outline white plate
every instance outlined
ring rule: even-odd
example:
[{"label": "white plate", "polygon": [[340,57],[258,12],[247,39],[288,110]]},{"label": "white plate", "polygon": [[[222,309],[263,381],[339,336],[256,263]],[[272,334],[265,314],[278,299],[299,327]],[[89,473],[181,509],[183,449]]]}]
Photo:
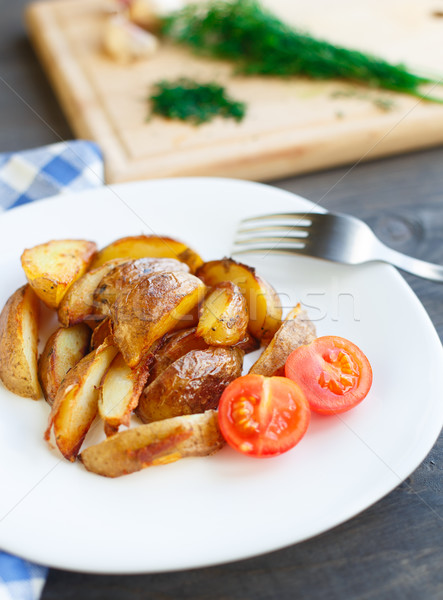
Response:
[{"label": "white plate", "polygon": [[[19,398],[0,388],[0,547],[29,559],[55,567],[99,573],[140,573],[192,568],[245,558],[289,545],[314,536],[356,515],[393,489],[420,464],[438,436],[443,422],[443,353],[438,337],[420,302],[394,268],[381,264],[347,267],[306,258],[266,256],[249,261],[277,288],[287,309],[301,299],[316,322],[319,335],[337,334],[352,340],[364,350],[373,365],[374,385],[365,402],[341,417],[313,418],[308,433],[297,447],[279,458],[260,460],[243,457],[227,447],[212,457],[184,460],[112,480],[86,472],[80,463],[69,464],[48,448],[42,438],[49,410],[46,403]],[[179,179],[128,184],[41,201],[10,212],[0,217],[0,305],[24,280],[18,260],[23,248],[55,238],[81,237],[105,244],[120,236],[154,232],[184,239],[208,260],[228,255],[238,220],[244,216],[282,210],[311,210],[311,203],[274,188],[246,182],[214,179]]]}]

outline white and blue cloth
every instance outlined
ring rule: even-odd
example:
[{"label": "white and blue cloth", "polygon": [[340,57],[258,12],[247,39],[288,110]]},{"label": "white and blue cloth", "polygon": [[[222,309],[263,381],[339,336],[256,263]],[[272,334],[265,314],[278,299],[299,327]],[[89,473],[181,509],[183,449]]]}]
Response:
[{"label": "white and blue cloth", "polygon": [[41,594],[46,580],[48,568],[37,565],[0,551],[0,600],[37,600]]},{"label": "white and blue cloth", "polygon": [[87,141],[77,140],[78,141],[62,142],[39,148],[20,152],[0,154],[0,210],[7,210],[21,205],[64,192],[78,191],[88,188],[103,185],[103,162],[100,150],[96,144]]},{"label": "white and blue cloth", "polygon": [[[91,142],[80,140],[62,142],[39,148],[20,152],[0,154],[0,212],[47,197],[66,192],[77,191],[103,185],[104,173],[102,155],[97,145]],[[36,600],[40,598],[47,575],[48,569],[0,551],[0,600]]]}]

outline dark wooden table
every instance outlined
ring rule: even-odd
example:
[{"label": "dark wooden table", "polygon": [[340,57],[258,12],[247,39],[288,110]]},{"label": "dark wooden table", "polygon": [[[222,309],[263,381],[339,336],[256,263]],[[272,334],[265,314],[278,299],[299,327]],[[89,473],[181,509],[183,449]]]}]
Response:
[{"label": "dark wooden table", "polygon": [[[442,435],[425,461],[404,483],[368,510],[344,524],[314,539],[264,556],[226,565],[184,572],[134,576],[97,576],[51,569],[43,595],[44,600],[92,599],[123,600],[149,599],[232,600],[302,599],[317,600],[426,600],[443,598],[443,439]],[[330,209],[349,213],[365,219],[384,241],[397,249],[427,260],[443,263],[443,147],[392,158],[275,182],[276,186],[295,192]],[[0,151],[20,150],[70,138],[72,135],[27,40],[22,17],[25,0],[0,0]],[[408,281],[426,308],[441,338],[443,334],[443,286],[407,276]]]}]

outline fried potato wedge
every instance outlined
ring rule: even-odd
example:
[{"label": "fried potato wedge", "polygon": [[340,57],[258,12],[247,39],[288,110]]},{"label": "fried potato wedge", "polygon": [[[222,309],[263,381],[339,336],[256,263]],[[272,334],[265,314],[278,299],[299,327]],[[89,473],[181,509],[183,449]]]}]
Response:
[{"label": "fried potato wedge", "polygon": [[126,294],[118,295],[114,304],[111,308],[112,329],[114,337],[127,364],[131,367],[135,367],[144,357],[154,342],[170,331],[186,324],[186,318],[199,303],[203,299],[206,289],[201,280],[191,274],[182,272],[170,273],[164,273],[160,272],[141,279],[138,284],[130,288]]},{"label": "fried potato wedge", "polygon": [[117,258],[137,259],[146,257],[161,258],[173,258],[178,260],[187,264],[193,274],[204,262],[199,255],[185,244],[172,238],[166,237],[139,235],[141,236],[132,236],[119,239],[104,248],[100,250],[93,263],[92,267],[95,268],[110,260]]},{"label": "fried potato wedge", "polygon": [[284,366],[289,354],[299,346],[311,343],[316,337],[316,329],[314,324],[310,320],[305,310],[302,309],[300,304],[297,304],[295,308],[290,312],[268,345],[258,359],[250,369],[249,373],[257,374],[267,376],[284,375]]},{"label": "fried potato wedge", "polygon": [[217,408],[220,397],[223,391],[229,383],[241,375],[244,352],[235,348],[216,348],[212,347],[205,350],[192,350],[174,362],[166,369],[143,391],[136,411],[141,420],[145,423],[166,419],[181,415],[201,413],[207,410]]},{"label": "fried potato wedge", "polygon": [[246,300],[249,316],[248,327],[253,336],[264,344],[268,343],[281,324],[282,307],[279,298],[272,286],[257,275],[254,268],[237,262],[232,259],[227,258],[208,262],[198,269],[197,276],[202,279],[207,286],[215,286],[226,281],[230,281],[238,286]]},{"label": "fried potato wedge", "polygon": [[105,276],[118,265],[125,264],[125,259],[116,259],[86,273],[76,281],[74,282],[65,295],[58,308],[58,317],[61,324],[66,327],[80,323],[91,317],[95,314],[94,295],[97,287]]},{"label": "fried potato wedge", "polygon": [[91,335],[91,330],[86,324],[82,323],[71,327],[57,329],[48,339],[39,360],[38,371],[40,381],[45,398],[48,403],[52,405],[61,384],[68,371],[74,367],[89,351],[89,347]]},{"label": "fried potato wedge", "polygon": [[111,326],[111,322],[110,317],[108,317],[100,322],[94,329],[92,333],[90,344],[90,351],[94,350],[100,346],[104,342],[106,338],[112,336]]},{"label": "fried potato wedge", "polygon": [[41,397],[41,392],[38,377],[37,359],[38,355],[38,338],[39,300],[29,285],[25,285],[17,290],[7,301],[0,315],[0,378],[7,389],[18,395],[36,400]]},{"label": "fried potato wedge", "polygon": [[249,321],[248,312],[246,301],[238,286],[229,281],[218,284],[205,299],[201,308],[199,322],[197,328],[197,335],[203,338],[208,345],[219,346],[233,346],[245,337]]},{"label": "fried potato wedge", "polygon": [[142,277],[146,277],[155,272],[189,272],[189,267],[184,263],[172,258],[143,258],[135,260],[127,261],[109,271],[101,280],[94,294],[94,302],[96,313],[103,315],[110,315],[110,308],[116,300],[117,294],[136,284]]},{"label": "fried potato wedge", "polygon": [[96,253],[97,247],[94,242],[82,240],[54,240],[33,247],[24,251],[21,258],[21,263],[28,281],[36,294],[46,305],[52,308],[57,308],[71,285],[85,273]]},{"label": "fried potato wedge", "polygon": [[69,372],[64,379],[56,395],[45,434],[45,439],[49,440],[51,428],[53,427],[56,444],[63,456],[69,460],[74,461],[86,435],[98,411],[99,386],[104,374],[119,350],[106,340],[98,349],[84,357]]},{"label": "fried potato wedge", "polygon": [[171,463],[183,458],[211,455],[226,445],[219,429],[216,411],[209,410],[201,414],[183,416],[143,425],[117,433],[98,444],[85,449],[79,457],[87,470],[106,477],[116,477],[138,471],[147,467]]},{"label": "fried potato wedge", "polygon": [[105,424],[105,432],[107,436],[114,434],[118,429],[120,425],[129,425],[131,412],[136,408],[141,394],[148,380],[150,359],[144,362],[134,369],[127,366],[121,354],[117,354],[104,376],[101,383],[99,395],[98,406],[99,414]]}]

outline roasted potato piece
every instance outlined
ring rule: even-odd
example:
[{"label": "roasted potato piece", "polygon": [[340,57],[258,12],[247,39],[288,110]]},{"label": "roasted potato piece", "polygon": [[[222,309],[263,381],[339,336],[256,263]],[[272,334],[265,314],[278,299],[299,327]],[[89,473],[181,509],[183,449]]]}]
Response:
[{"label": "roasted potato piece", "polygon": [[136,260],[132,260],[114,268],[104,275],[94,293],[94,302],[96,313],[103,315],[110,315],[110,308],[114,303],[118,293],[136,284],[142,277],[146,277],[155,272],[189,272],[189,268],[186,264],[171,258],[143,258]]},{"label": "roasted potato piece", "polygon": [[253,336],[264,344],[268,343],[281,324],[282,309],[278,296],[272,286],[259,277],[253,268],[228,258],[207,262],[196,273],[204,282],[208,286],[215,286],[226,281],[231,281],[239,287],[247,302],[249,317],[248,327]]},{"label": "roasted potato piece", "polygon": [[192,350],[174,362],[146,387],[142,394],[136,411],[141,420],[146,423],[166,419],[180,415],[198,413],[217,408],[220,397],[226,386],[241,374],[244,353],[240,350],[235,348],[211,348],[204,350]]},{"label": "roasted potato piece", "polygon": [[38,352],[38,338],[39,300],[29,285],[25,285],[17,290],[7,301],[0,315],[0,378],[7,389],[16,394],[36,400],[40,398],[41,392],[38,380],[37,360]]},{"label": "roasted potato piece", "polygon": [[290,353],[298,347],[302,345],[308,344],[316,338],[316,329],[314,325],[310,320],[305,310],[302,310],[299,303],[287,316],[269,344],[248,372],[265,376],[284,375],[284,365]]},{"label": "roasted potato piece", "polygon": [[91,317],[95,313],[94,296],[97,287],[100,283],[105,275],[114,269],[118,265],[125,264],[125,259],[116,259],[86,273],[80,278],[74,282],[65,295],[58,308],[58,317],[61,324],[66,327],[82,322]]},{"label": "roasted potato piece", "polygon": [[90,345],[90,351],[94,350],[100,346],[104,342],[106,338],[112,336],[111,325],[111,321],[109,317],[100,322],[100,324],[93,330]]},{"label": "roasted potato piece", "polygon": [[137,285],[130,288],[127,293],[119,295],[111,309],[112,332],[127,365],[134,368],[146,354],[153,343],[167,333],[186,323],[186,317],[199,303],[203,299],[206,289],[201,280],[191,274],[182,272],[170,273],[163,273],[159,272],[142,279]]},{"label": "roasted potato piece", "polygon": [[[206,350],[209,346],[202,338],[196,335],[196,327],[180,330],[167,335],[159,341],[157,348],[151,347],[150,351],[153,353],[153,361],[150,370],[148,385],[168,367],[174,362],[192,350]],[[246,333],[245,337],[234,346],[242,351],[246,354],[258,349],[260,346],[259,342],[248,333]]]},{"label": "roasted potato piece", "polygon": [[169,237],[165,237],[140,235],[122,238],[115,241],[101,250],[95,259],[92,267],[95,268],[112,259],[119,258],[135,259],[147,257],[160,258],[173,258],[178,260],[187,264],[193,274],[203,263],[201,257],[194,251],[185,244]]},{"label": "roasted potato piece", "polygon": [[208,348],[208,344],[200,337],[196,335],[196,327],[185,329],[166,335],[163,339],[159,341],[158,348],[150,347],[153,354],[153,361],[150,370],[148,384],[150,383],[174,362],[192,350],[203,350]]},{"label": "roasted potato piece", "polygon": [[223,447],[225,443],[219,429],[216,411],[209,410],[201,414],[182,416],[140,426],[117,433],[98,444],[85,449],[81,454],[80,458],[86,469],[103,476],[116,477],[135,472],[150,466],[167,464],[186,457],[206,456],[214,453]]},{"label": "roasted potato piece", "polygon": [[199,322],[197,328],[197,335],[203,338],[208,345],[219,346],[233,346],[245,337],[248,325],[248,313],[246,301],[238,286],[231,282],[226,281],[217,285],[205,299],[201,308]]},{"label": "roasted potato piece", "polygon": [[50,336],[40,357],[38,368],[39,377],[45,398],[48,403],[52,405],[62,381],[70,369],[72,369],[89,351],[89,347],[91,335],[91,330],[85,323],[66,328],[59,328]]},{"label": "roasted potato piece", "polygon": [[144,362],[134,369],[127,366],[121,354],[118,354],[114,359],[109,368],[105,374],[101,383],[98,404],[99,414],[105,424],[105,432],[107,436],[117,432],[120,425],[129,425],[131,412],[136,408],[140,396],[148,379],[150,359]]},{"label": "roasted potato piece", "polygon": [[28,281],[36,294],[45,304],[52,308],[57,308],[71,285],[85,273],[96,253],[97,248],[95,243],[83,240],[54,240],[34,247],[24,251],[21,258],[21,263]]},{"label": "roasted potato piece", "polygon": [[97,413],[98,408],[99,386],[105,372],[119,350],[106,340],[98,349],[87,355],[76,364],[68,373],[64,379],[56,395],[45,434],[45,439],[49,440],[51,429],[53,426],[56,444],[63,456],[69,460],[74,461],[85,437]]}]

